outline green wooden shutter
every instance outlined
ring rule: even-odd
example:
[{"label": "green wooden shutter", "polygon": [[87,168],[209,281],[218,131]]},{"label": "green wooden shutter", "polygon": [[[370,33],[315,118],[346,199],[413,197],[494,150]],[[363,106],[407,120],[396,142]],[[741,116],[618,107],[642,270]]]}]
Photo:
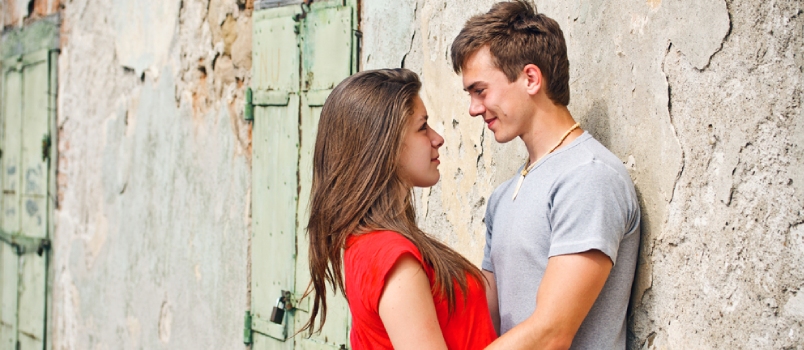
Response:
[{"label": "green wooden shutter", "polygon": [[52,17],[4,35],[2,46],[2,107],[0,117],[2,121],[0,167],[0,177],[3,191],[0,206],[0,233],[3,237],[0,249],[0,272],[2,307],[0,314],[0,348],[42,349],[46,346],[49,240],[52,229],[52,212],[54,208],[55,167],[51,167],[51,159],[55,159],[55,147],[49,146],[56,141],[50,131],[55,121],[56,67],[57,61],[58,27]]},{"label": "green wooden shutter", "polygon": [[288,312],[283,324],[279,325],[269,322],[272,310],[283,289],[293,293],[296,250],[297,173],[298,163],[299,129],[299,60],[296,15],[301,12],[299,6],[292,6],[255,11],[253,18],[253,73],[252,82],[254,107],[252,177],[252,231],[251,254],[252,272],[251,327],[254,332],[252,349],[293,349],[293,338],[285,340],[288,334],[287,324],[293,321],[292,313]]},{"label": "green wooden shutter", "polygon": [[[302,23],[301,34],[302,90],[301,123],[301,141],[299,167],[300,173],[299,215],[298,219],[297,236],[298,255],[296,273],[296,291],[304,291],[310,281],[308,258],[308,242],[305,229],[309,214],[309,199],[312,177],[312,158],[319,117],[322,107],[328,95],[337,84],[355,71],[354,38],[354,30],[355,6],[344,6],[338,1],[329,2],[314,2]],[[308,338],[306,333],[298,341],[297,349],[337,349],[341,347],[349,347],[349,337],[350,315],[347,302],[343,296],[330,293],[327,297],[328,303],[327,321],[321,333]],[[309,318],[307,312],[299,312],[296,321],[296,328],[300,329]]]},{"label": "green wooden shutter", "polygon": [[[328,296],[329,311],[326,328],[321,333],[308,338],[306,333],[293,336],[309,320],[309,298],[298,300],[310,281],[306,232],[311,174],[312,154],[320,111],[327,96],[334,86],[356,70],[355,29],[355,1],[319,0],[308,6],[292,5],[262,9],[258,5],[253,18],[253,55],[252,100],[253,104],[252,215],[252,294],[250,318],[247,322],[254,349],[333,349],[348,348],[349,317],[348,306],[343,296]],[[295,307],[288,311],[282,326],[267,321],[282,291],[289,291]],[[281,5],[283,1],[261,1]]]}]

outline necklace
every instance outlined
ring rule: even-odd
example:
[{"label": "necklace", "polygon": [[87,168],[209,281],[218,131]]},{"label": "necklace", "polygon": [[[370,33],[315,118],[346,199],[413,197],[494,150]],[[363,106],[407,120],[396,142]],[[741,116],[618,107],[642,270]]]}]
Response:
[{"label": "necklace", "polygon": [[545,157],[550,154],[558,148],[565,140],[571,132],[580,127],[580,123],[575,123],[572,127],[565,132],[556,145],[538,159],[528,166],[528,162],[527,158],[513,195],[512,200],[515,200],[523,182],[528,173]]}]

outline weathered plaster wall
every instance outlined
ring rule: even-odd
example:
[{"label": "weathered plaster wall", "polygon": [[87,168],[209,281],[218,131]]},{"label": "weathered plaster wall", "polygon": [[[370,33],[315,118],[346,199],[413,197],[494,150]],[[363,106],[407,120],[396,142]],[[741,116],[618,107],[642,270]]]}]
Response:
[{"label": "weathered plaster wall", "polygon": [[[558,2],[536,1],[540,10],[560,22],[568,42],[571,66],[572,112],[585,128],[620,157],[634,177],[643,210],[643,233],[641,259],[633,294],[629,338],[629,348],[797,348],[804,340],[804,174],[804,113],[802,109],[802,79],[804,75],[804,5],[799,1],[703,1],[651,0],[627,3],[581,0]],[[420,73],[425,85],[422,94],[435,129],[447,140],[442,150],[442,181],[433,188],[417,191],[419,216],[423,227],[479,263],[482,255],[485,201],[495,186],[512,176],[527,154],[519,142],[498,146],[481,122],[468,116],[468,100],[449,62],[449,45],[469,16],[487,11],[494,0],[440,1],[409,0],[394,2],[367,0],[362,3],[363,68],[404,66]]]},{"label": "weathered plaster wall", "polygon": [[0,13],[3,13],[0,17],[0,28],[11,27],[18,27],[24,24],[58,12],[60,5],[60,0],[4,0],[0,2]]},{"label": "weathered plaster wall", "polygon": [[64,2],[59,84],[58,203],[53,251],[54,279],[51,334],[55,348],[79,349],[242,348],[243,313],[248,307],[248,252],[250,172],[250,125],[242,119],[243,91],[249,80],[251,36],[251,1],[239,0],[195,0],[173,1],[151,0],[73,0]]}]

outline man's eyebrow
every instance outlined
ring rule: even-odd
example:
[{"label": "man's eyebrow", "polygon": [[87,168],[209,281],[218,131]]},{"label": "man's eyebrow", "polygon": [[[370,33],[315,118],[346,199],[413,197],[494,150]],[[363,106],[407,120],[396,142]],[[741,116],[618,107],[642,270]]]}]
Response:
[{"label": "man's eyebrow", "polygon": [[477,85],[481,82],[475,82],[473,83],[467,87],[462,90],[466,91],[469,91],[474,89],[476,85]]}]

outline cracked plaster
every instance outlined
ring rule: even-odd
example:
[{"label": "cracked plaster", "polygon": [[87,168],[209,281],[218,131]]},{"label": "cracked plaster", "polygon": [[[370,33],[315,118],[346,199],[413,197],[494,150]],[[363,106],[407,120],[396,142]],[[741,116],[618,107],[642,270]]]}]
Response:
[{"label": "cracked plaster", "polygon": [[242,334],[242,314],[248,307],[248,252],[250,165],[250,125],[242,120],[243,90],[248,83],[250,67],[250,10],[234,0],[186,0],[181,2],[109,0],[99,1],[74,0],[64,4],[62,32],[63,42],[59,65],[59,125],[58,199],[53,247],[54,282],[53,295],[52,341],[55,348],[76,349],[105,348],[237,348],[243,346],[241,339],[231,334]]},{"label": "cracked plaster", "polygon": [[[797,1],[703,1],[692,3],[656,0],[624,4],[577,0],[569,3],[538,1],[539,9],[559,21],[567,37],[571,64],[572,111],[581,124],[623,160],[636,183],[643,208],[643,247],[629,324],[629,348],[797,348],[801,342],[804,257],[804,180],[801,170],[804,157],[804,115],[801,102],[804,69],[802,5]],[[238,348],[230,334],[240,333],[247,300],[247,239],[237,235],[248,231],[250,126],[242,121],[242,88],[248,85],[250,65],[250,7],[236,0],[183,1],[177,11],[154,12],[166,16],[157,46],[125,50],[124,40],[152,18],[118,30],[116,19],[127,0],[74,0],[64,4],[63,45],[60,61],[58,207],[54,240],[53,342],[57,347],[71,349],[115,347],[145,348],[200,347]],[[479,263],[482,255],[485,200],[495,186],[508,179],[526,156],[521,143],[496,144],[479,121],[466,116],[468,100],[449,64],[448,47],[468,16],[488,10],[492,0],[362,2],[363,68],[403,65],[421,74],[424,84],[422,93],[435,129],[444,135],[440,184],[416,193],[421,226]],[[230,286],[226,295],[210,295],[222,285]],[[142,6],[156,10],[158,1],[150,0]],[[200,336],[196,329],[215,329]]]}]

